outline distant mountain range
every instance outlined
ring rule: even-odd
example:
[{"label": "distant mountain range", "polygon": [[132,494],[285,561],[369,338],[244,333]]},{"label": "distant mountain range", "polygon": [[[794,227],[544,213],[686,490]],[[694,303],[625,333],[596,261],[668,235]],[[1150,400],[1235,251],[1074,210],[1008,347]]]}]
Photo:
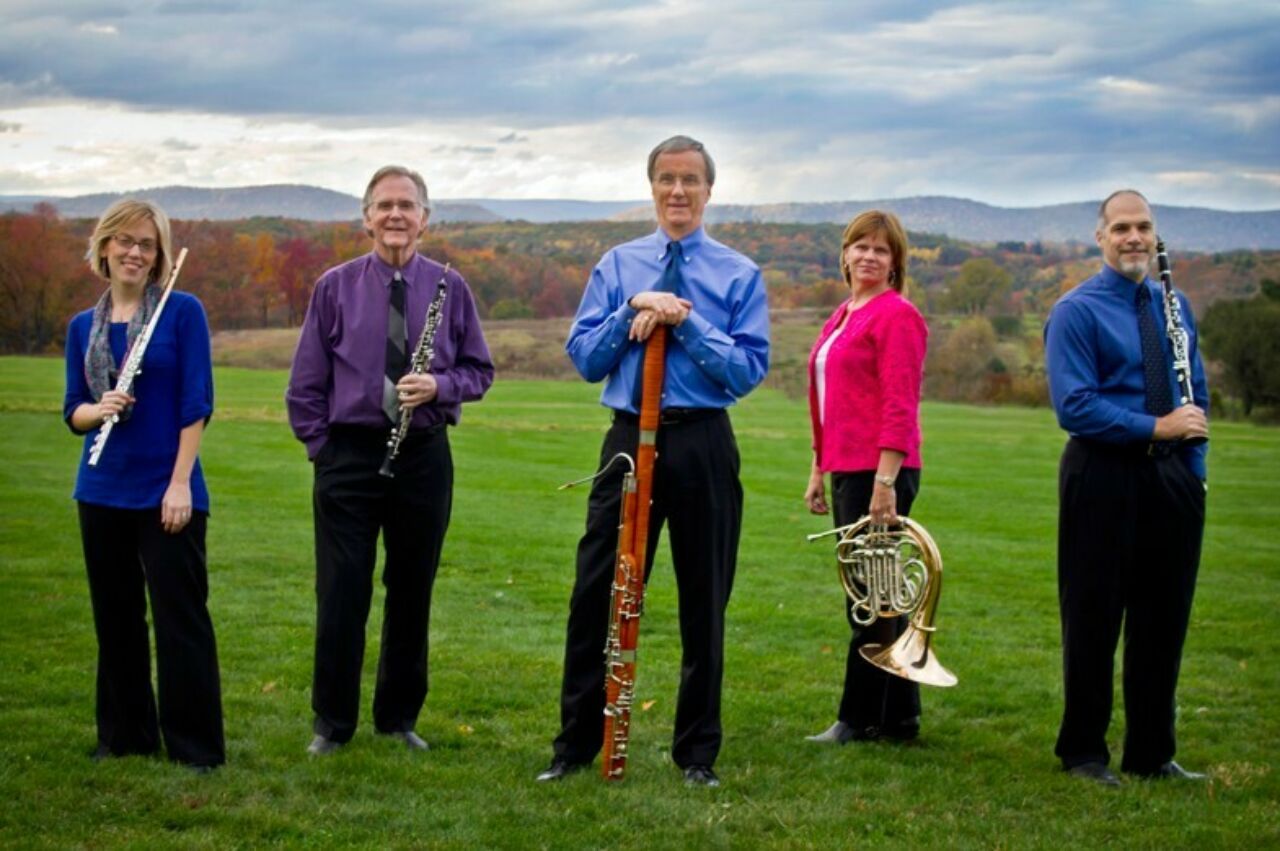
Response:
[{"label": "distant mountain range", "polygon": [[[1023,208],[1003,208],[961,198],[927,196],[897,199],[745,205],[710,204],[706,215],[708,223],[729,222],[794,223],[846,223],[859,212],[872,207],[895,211],[912,232],[943,234],[961,240],[980,242],[1091,242],[1096,219],[1096,201]],[[219,220],[271,216],[321,221],[357,220],[361,200],[348,194],[305,185],[270,185],[221,189],[168,186],[127,193],[105,193],[72,197],[0,196],[0,211],[28,210],[41,201],[53,204],[64,217],[93,217],[124,194],[155,199],[173,218]],[[1155,210],[1162,236],[1175,251],[1220,251],[1235,249],[1280,249],[1280,210],[1241,212],[1157,205]],[[544,199],[479,199],[434,200],[432,204],[433,222],[490,222],[520,220],[541,223],[559,221],[637,221],[654,218],[652,207],[644,200],[609,202]]]}]

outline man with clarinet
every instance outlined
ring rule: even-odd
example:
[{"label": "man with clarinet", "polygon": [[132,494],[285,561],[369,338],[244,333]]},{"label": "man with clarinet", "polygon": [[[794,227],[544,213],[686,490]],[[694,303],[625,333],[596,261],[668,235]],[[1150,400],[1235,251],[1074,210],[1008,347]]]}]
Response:
[{"label": "man with clarinet", "polygon": [[291,426],[314,465],[313,507],[317,570],[317,630],[312,698],[314,737],[307,750],[314,755],[328,754],[350,741],[357,725],[360,678],[379,532],[386,555],[383,578],[386,595],[373,713],[375,730],[417,751],[428,747],[414,729],[428,690],[428,628],[432,588],[451,511],[453,468],[446,426],[457,424],[462,403],[480,399],[493,381],[494,370],[470,290],[459,273],[416,252],[429,215],[426,184],[418,173],[400,166],[385,166],[372,175],[363,198],[363,223],[374,244],[372,252],[326,271],[314,288],[294,358],[286,398]]},{"label": "man with clarinet", "polygon": [[1065,707],[1055,752],[1071,775],[1109,787],[1121,783],[1110,767],[1106,736],[1112,709],[1113,657],[1124,624],[1123,687],[1126,723],[1121,771],[1138,778],[1204,779],[1175,763],[1175,691],[1199,562],[1205,513],[1208,392],[1190,304],[1174,290],[1161,252],[1162,286],[1147,277],[1158,243],[1154,218],[1145,197],[1129,188],[1112,193],[1100,206],[1095,236],[1104,260],[1103,270],[1059,299],[1045,326],[1046,361],[1051,397],[1060,425],[1071,434],[1060,461],[1058,576],[1064,659]]},{"label": "man with clarinet", "polygon": [[[768,313],[762,276],[755,263],[706,235],[701,220],[715,180],[715,165],[702,144],[686,136],[674,136],[651,151],[647,169],[659,227],[654,233],[609,250],[594,269],[567,339],[566,351],[586,381],[605,381],[601,402],[613,412],[600,455],[602,468],[619,453],[635,454],[640,441],[656,441],[646,552],[652,554],[662,526],[667,523],[679,599],[679,616],[683,653],[671,757],[690,785],[718,786],[713,768],[722,740],[720,712],[725,614],[734,578],[743,504],[737,447],[726,408],[756,387],[768,371]],[[604,649],[608,633],[625,465],[614,463],[595,479],[588,501],[586,531],[578,544],[575,583],[570,603],[561,698],[561,729],[553,744],[553,762],[536,779],[553,782],[590,764],[602,747],[606,702]],[[642,362],[650,339],[665,334],[665,366],[656,436],[640,428]]]}]

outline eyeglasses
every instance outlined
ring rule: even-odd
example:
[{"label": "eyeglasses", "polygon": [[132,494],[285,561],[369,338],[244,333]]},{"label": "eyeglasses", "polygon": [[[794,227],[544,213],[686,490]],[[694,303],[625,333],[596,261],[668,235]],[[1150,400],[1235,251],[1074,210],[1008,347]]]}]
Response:
[{"label": "eyeglasses", "polygon": [[150,255],[156,253],[158,245],[156,241],[151,239],[136,240],[127,234],[119,233],[113,235],[112,239],[119,247],[127,252],[132,250],[136,245],[140,250],[143,255]]},{"label": "eyeglasses", "polygon": [[397,201],[383,200],[372,205],[377,212],[384,213],[389,213],[393,210],[398,210],[404,214],[409,214],[417,210],[420,206],[418,202],[406,200]]}]

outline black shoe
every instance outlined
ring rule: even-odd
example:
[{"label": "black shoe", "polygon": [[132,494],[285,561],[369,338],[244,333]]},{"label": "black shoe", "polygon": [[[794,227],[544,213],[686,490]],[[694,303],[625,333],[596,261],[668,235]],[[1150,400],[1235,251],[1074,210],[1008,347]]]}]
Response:
[{"label": "black shoe", "polygon": [[918,738],[920,730],[920,718],[917,716],[883,727],[880,732],[882,737],[898,741],[910,741]]},{"label": "black shoe", "polygon": [[200,776],[212,774],[217,770],[218,766],[210,764],[188,764],[185,767],[194,774]]},{"label": "black shoe", "polygon": [[307,748],[307,752],[313,756],[325,756],[331,754],[339,749],[343,747],[343,743],[338,742],[321,735],[316,734]]},{"label": "black shoe", "polygon": [[685,784],[689,786],[702,786],[710,788],[720,787],[720,781],[710,766],[700,765],[691,765],[684,769],[684,776]]},{"label": "black shoe", "polygon": [[90,755],[90,759],[95,762],[100,762],[115,757],[110,748],[105,744],[99,743],[95,749]]},{"label": "black shoe", "polygon": [[549,766],[535,777],[537,782],[547,782],[558,781],[569,775],[585,769],[588,764],[571,762],[561,757],[555,757]]},{"label": "black shoe", "polygon": [[1121,785],[1119,778],[1102,762],[1087,762],[1066,769],[1067,773],[1075,777],[1088,780],[1103,786],[1116,787]]},{"label": "black shoe", "polygon": [[416,751],[429,751],[429,744],[419,736],[412,729],[407,731],[385,732],[379,732],[379,735],[385,736],[402,742],[409,750]]},{"label": "black shoe", "polygon": [[1193,781],[1202,781],[1206,779],[1206,774],[1188,771],[1174,761],[1170,761],[1149,772],[1127,772],[1135,776],[1147,779],[1171,779]]}]

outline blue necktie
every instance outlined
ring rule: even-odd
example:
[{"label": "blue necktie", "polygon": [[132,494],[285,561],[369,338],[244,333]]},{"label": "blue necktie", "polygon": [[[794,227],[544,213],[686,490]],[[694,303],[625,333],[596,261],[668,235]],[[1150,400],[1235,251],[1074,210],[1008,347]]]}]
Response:
[{"label": "blue necktie", "polygon": [[678,295],[680,291],[682,280],[682,275],[680,266],[683,259],[682,245],[677,241],[668,242],[667,249],[668,261],[661,280],[656,290],[668,292]]},{"label": "blue necktie", "polygon": [[[681,244],[677,241],[672,241],[667,244],[667,263],[662,276],[654,290],[656,292],[668,292],[678,295],[681,289],[682,280],[681,263],[683,256]],[[637,369],[634,375],[633,384],[632,401],[636,412],[640,411],[643,379],[643,354],[638,362]],[[667,333],[667,326],[661,324],[653,330],[654,334]]]},{"label": "blue necktie", "polygon": [[1145,390],[1145,406],[1148,414],[1163,416],[1173,410],[1173,401],[1169,381],[1169,369],[1160,333],[1152,313],[1150,292],[1145,282],[1138,282],[1135,300],[1142,355]]}]

